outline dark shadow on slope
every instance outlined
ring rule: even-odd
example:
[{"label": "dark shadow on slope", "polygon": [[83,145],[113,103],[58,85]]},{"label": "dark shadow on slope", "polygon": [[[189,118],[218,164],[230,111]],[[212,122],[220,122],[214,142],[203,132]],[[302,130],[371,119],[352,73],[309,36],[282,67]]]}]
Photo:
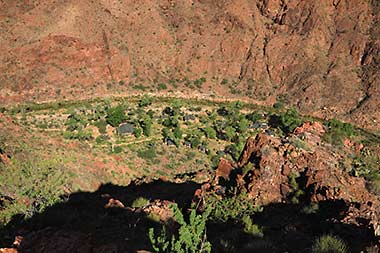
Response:
[{"label": "dark shadow on slope", "polygon": [[209,238],[212,243],[215,252],[225,253],[242,252],[240,253],[291,252],[297,253],[306,252],[312,252],[312,246],[315,239],[324,234],[330,234],[340,237],[349,247],[349,252],[365,252],[366,247],[376,244],[379,239],[374,236],[373,231],[366,227],[361,227],[342,223],[338,221],[348,209],[344,201],[324,201],[319,203],[319,208],[312,213],[309,213],[306,207],[298,204],[282,203],[272,204],[265,206],[263,212],[258,213],[251,217],[254,224],[259,225],[263,231],[264,237],[259,237],[245,233],[243,224],[237,222],[231,221],[226,224],[209,224],[208,229]]},{"label": "dark shadow on slope", "polygon": [[[144,213],[128,208],[104,208],[110,198],[120,200],[126,207],[131,206],[132,202],[140,196],[152,200],[158,199],[174,201],[183,209],[189,208],[195,190],[201,186],[193,182],[179,184],[160,181],[138,185],[118,186],[110,184],[103,185],[95,192],[79,192],[72,194],[66,202],[54,205],[41,214],[37,215],[26,221],[20,222],[19,217],[15,217],[9,225],[0,232],[1,245],[10,247],[16,234],[24,236],[21,245],[22,252],[135,252],[142,249],[151,250],[148,234],[149,227],[161,228],[160,224],[149,219]],[[319,207],[306,211],[305,206],[287,203],[271,204],[264,207],[264,211],[252,216],[253,223],[257,224],[263,228],[264,238],[259,238],[245,232],[242,223],[231,221],[224,223],[217,223],[209,222],[207,226],[208,237],[213,246],[213,252],[223,253],[244,252],[310,252],[313,240],[320,235],[331,233],[340,237],[348,244],[352,252],[359,252],[374,243],[376,239],[369,228],[344,224],[337,221],[347,212],[347,205],[342,201],[327,201],[319,203]]]},{"label": "dark shadow on slope", "polygon": [[179,184],[160,181],[155,181],[151,183],[133,184],[126,186],[118,186],[110,184],[102,185],[96,192],[79,192],[72,194],[66,202],[57,204],[26,221],[22,221],[18,215],[0,232],[0,247],[10,247],[16,235],[24,236],[21,246],[22,252],[134,252],[141,249],[151,249],[147,231],[151,227],[162,227],[158,223],[147,218],[143,212],[137,212],[129,208],[104,208],[110,198],[116,199],[122,202],[125,207],[130,207],[135,199],[142,197],[151,200],[162,199],[176,202],[182,208],[186,208],[191,202],[194,192],[200,186],[193,182]]}]

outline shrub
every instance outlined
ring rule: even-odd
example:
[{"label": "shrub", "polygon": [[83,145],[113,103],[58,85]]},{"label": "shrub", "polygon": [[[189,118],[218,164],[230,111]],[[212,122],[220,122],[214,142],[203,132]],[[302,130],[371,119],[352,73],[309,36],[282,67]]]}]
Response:
[{"label": "shrub", "polygon": [[204,83],[206,82],[206,78],[204,77],[202,77],[202,78],[194,80],[194,85],[199,88],[201,88]]},{"label": "shrub", "polygon": [[158,89],[159,91],[164,90],[168,89],[167,88],[167,85],[163,83],[159,83],[161,84],[158,84]]},{"label": "shrub", "polygon": [[136,138],[137,138],[141,137],[142,133],[142,129],[140,127],[136,126],[133,133]]},{"label": "shrub", "polygon": [[293,109],[288,109],[285,113],[280,116],[280,128],[283,132],[288,133],[293,132],[295,128],[302,124],[303,120],[300,117],[300,116],[296,110],[297,109],[291,108]]},{"label": "shrub", "polygon": [[122,106],[118,105],[118,106],[108,109],[107,114],[107,118],[106,116],[107,123],[114,127],[116,127],[120,124],[126,120],[126,117],[124,109]]},{"label": "shrub", "polygon": [[182,132],[179,126],[176,126],[173,130],[173,132],[175,139],[181,139],[182,137]]},{"label": "shrub", "polygon": [[290,137],[289,139],[289,143],[298,149],[300,149],[310,152],[311,150],[311,149],[306,142],[299,138],[294,136],[295,137]]},{"label": "shrub", "polygon": [[7,203],[0,209],[0,227],[8,222],[14,214],[20,214],[27,218],[32,216],[37,213],[41,212],[50,206],[62,200],[60,196],[64,193],[64,189],[70,188],[69,181],[70,177],[67,173],[60,160],[56,159],[50,159],[52,160],[47,160],[24,162],[13,160],[7,167],[0,163],[0,192],[5,193],[15,199]]},{"label": "shrub", "polygon": [[335,119],[330,119],[326,124],[328,128],[328,131],[324,134],[323,139],[325,141],[334,145],[341,146],[343,143],[343,139],[351,137],[355,133],[352,125],[351,124],[342,122]]},{"label": "shrub", "polygon": [[225,85],[228,84],[228,80],[227,79],[223,79],[221,82],[221,85]]},{"label": "shrub", "polygon": [[283,102],[279,101],[277,101],[277,102],[273,104],[273,108],[278,109],[283,109],[284,107],[284,106]]},{"label": "shrub", "polygon": [[297,172],[298,173],[291,173],[288,177],[288,182],[292,189],[292,191],[289,196],[292,203],[294,204],[298,204],[299,203],[299,199],[303,194],[304,196],[304,192],[300,187],[297,181],[297,180],[300,176],[301,175]]},{"label": "shrub", "polygon": [[194,148],[198,148],[201,143],[201,140],[199,135],[195,134],[191,134],[186,137],[186,140],[190,142],[191,143],[191,147]]},{"label": "shrub", "polygon": [[71,114],[68,119],[65,123],[66,129],[68,131],[73,131],[82,128],[86,123],[84,119],[79,115],[75,114]]},{"label": "shrub", "polygon": [[230,154],[232,158],[236,161],[238,161],[239,158],[241,153],[244,148],[245,142],[245,138],[242,136],[235,136],[234,139],[234,143],[226,147],[225,151]]},{"label": "shrub", "polygon": [[240,133],[245,133],[248,129],[249,123],[246,119],[242,118],[244,119],[239,120],[237,127],[237,131]]},{"label": "shrub", "polygon": [[138,153],[138,157],[143,158],[141,159],[153,161],[156,157],[156,150],[154,146],[150,147],[146,148],[148,149],[143,150],[139,150]]},{"label": "shrub", "polygon": [[335,119],[331,119],[327,122],[327,126],[332,129],[338,129],[342,132],[347,136],[349,137],[353,135],[354,135],[354,131],[353,126],[349,123],[345,123]]},{"label": "shrub", "polygon": [[238,100],[238,101],[233,102],[228,105],[230,106],[228,106],[230,111],[237,112],[238,112],[243,108],[244,104],[244,103]]},{"label": "shrub", "polygon": [[242,222],[243,217],[247,215],[249,216],[261,211],[263,209],[259,206],[255,205],[245,192],[240,193],[231,195],[232,196],[226,196],[220,199],[215,195],[211,195],[206,198],[206,202],[208,206],[211,206],[212,210],[210,215],[210,219],[215,220],[213,221],[225,223],[229,220],[234,220],[240,222]]},{"label": "shrub", "polygon": [[256,237],[263,237],[264,235],[262,230],[257,224],[253,224],[251,217],[248,215],[244,215],[242,219],[242,220],[244,227],[244,232],[246,232],[246,233]]},{"label": "shrub", "polygon": [[97,144],[101,144],[108,140],[109,139],[107,135],[102,135],[98,136],[95,140]]},{"label": "shrub", "polygon": [[250,121],[255,122],[263,119],[263,118],[262,114],[261,114],[257,112],[253,112],[249,114],[245,117]]},{"label": "shrub", "polygon": [[340,239],[334,236],[330,235],[324,235],[320,237],[315,241],[312,249],[313,253],[346,253],[347,251],[347,247],[344,242]]},{"label": "shrub", "polygon": [[113,149],[113,153],[117,154],[122,152],[123,150],[121,146],[115,146]]},{"label": "shrub", "polygon": [[183,105],[183,101],[182,101],[179,99],[174,99],[172,103],[172,107],[176,114],[178,114],[179,113],[181,108]]},{"label": "shrub", "polygon": [[241,151],[236,144],[232,144],[228,145],[225,149],[226,152],[231,155],[231,156],[235,161],[239,161],[238,160],[240,156]]},{"label": "shrub", "polygon": [[106,130],[107,122],[104,120],[98,120],[100,121],[96,121],[94,124],[98,129],[101,134],[106,134]]},{"label": "shrub", "polygon": [[169,206],[173,212],[174,219],[179,225],[178,234],[173,234],[170,238],[164,226],[159,235],[155,234],[154,228],[149,229],[149,237],[153,248],[156,252],[185,253],[207,253],[211,252],[211,244],[207,241],[206,232],[206,222],[211,210],[210,208],[206,208],[205,212],[203,214],[199,215],[196,214],[196,210],[194,209],[190,212],[189,222],[186,222],[184,217],[182,213],[176,204]]},{"label": "shrub", "polygon": [[142,130],[145,136],[151,136],[152,132],[152,123],[153,123],[151,118],[147,115],[143,116],[139,123],[142,128]]},{"label": "shrub", "polygon": [[273,108],[277,109],[281,109],[284,108],[284,105],[289,103],[288,96],[285,94],[279,94],[281,95],[277,96],[276,102],[273,106]]},{"label": "shrub", "polygon": [[80,130],[73,132],[67,131],[63,132],[63,137],[66,139],[72,139],[70,140],[76,139],[82,141],[86,140],[90,140],[93,139],[92,132],[92,130],[91,129],[83,130],[80,129]]},{"label": "shrub", "polygon": [[216,132],[214,128],[210,127],[206,127],[203,129],[205,133],[207,138],[214,139],[216,138]]},{"label": "shrub", "polygon": [[134,208],[141,208],[148,205],[150,202],[149,200],[143,197],[138,197],[140,198],[135,199],[132,204],[131,206]]},{"label": "shrub", "polygon": [[230,126],[227,126],[225,129],[225,136],[226,140],[231,141],[234,137],[236,132],[234,128]]},{"label": "shrub", "polygon": [[149,97],[145,95],[140,99],[138,106],[139,104],[139,107],[144,107],[148,106],[152,104],[152,99]]}]

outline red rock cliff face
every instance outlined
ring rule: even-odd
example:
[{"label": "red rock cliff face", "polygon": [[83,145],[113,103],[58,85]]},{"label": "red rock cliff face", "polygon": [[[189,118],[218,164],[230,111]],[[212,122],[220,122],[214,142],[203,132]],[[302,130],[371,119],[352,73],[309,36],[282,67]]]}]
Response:
[{"label": "red rock cliff face", "polygon": [[[274,102],[276,97],[281,95],[304,112],[323,116],[344,118],[368,127],[376,128],[380,119],[379,104],[380,83],[378,71],[379,55],[379,15],[376,1],[350,0],[313,1],[309,0],[259,0],[211,1],[207,0],[189,1],[117,1],[110,0],[80,1],[47,0],[33,1],[29,0],[17,1],[6,0],[0,3],[0,42],[1,52],[0,79],[2,103],[35,99],[39,101],[58,97],[73,98],[120,92],[128,93],[131,89],[129,82],[178,79],[206,77],[208,82],[201,90],[205,92],[214,92],[218,95],[231,96],[231,89],[219,83],[224,79],[234,81],[240,97],[248,97],[256,101],[264,101],[269,104]],[[109,85],[123,80],[120,84]]]}]

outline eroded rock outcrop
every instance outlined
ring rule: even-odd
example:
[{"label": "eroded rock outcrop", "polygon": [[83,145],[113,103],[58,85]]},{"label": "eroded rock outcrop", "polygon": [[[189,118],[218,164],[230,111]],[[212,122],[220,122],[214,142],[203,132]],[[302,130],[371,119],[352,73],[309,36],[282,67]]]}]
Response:
[{"label": "eroded rock outcrop", "polygon": [[[337,151],[332,151],[331,145],[321,142],[321,136],[324,132],[323,126],[319,123],[306,122],[286,138],[272,137],[263,133],[258,134],[255,138],[249,138],[241,155],[237,167],[251,166],[251,168],[246,174],[230,179],[237,180],[238,187],[244,187],[252,200],[261,205],[289,202],[296,190],[302,190],[302,200],[308,203],[316,203],[324,201],[344,201],[348,207],[341,221],[351,224],[370,227],[376,235],[380,235],[379,215],[380,205],[379,196],[372,193],[367,189],[365,179],[352,176],[341,166],[344,156]],[[220,166],[217,170],[216,175],[226,174],[221,172],[227,161],[221,160]]]}]

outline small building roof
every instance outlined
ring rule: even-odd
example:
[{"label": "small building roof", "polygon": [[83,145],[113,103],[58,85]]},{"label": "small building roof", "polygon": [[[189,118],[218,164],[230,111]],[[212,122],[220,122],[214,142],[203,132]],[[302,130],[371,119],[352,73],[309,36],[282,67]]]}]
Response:
[{"label": "small building roof", "polygon": [[127,134],[131,134],[133,133],[135,129],[134,125],[133,125],[129,123],[122,123],[122,125],[121,123],[117,129],[117,133],[120,135]]}]

